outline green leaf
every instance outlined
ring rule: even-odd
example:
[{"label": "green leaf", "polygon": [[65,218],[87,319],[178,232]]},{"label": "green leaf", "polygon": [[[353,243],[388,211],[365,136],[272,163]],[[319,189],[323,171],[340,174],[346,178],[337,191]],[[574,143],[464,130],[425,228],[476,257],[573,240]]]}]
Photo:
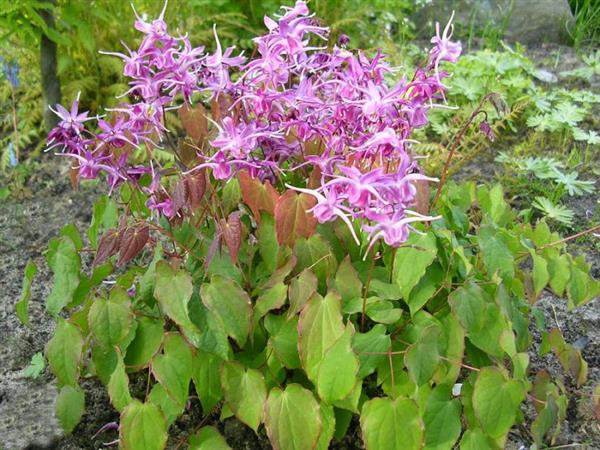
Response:
[{"label": "green leaf", "polygon": [[94,365],[95,373],[103,384],[107,385],[118,361],[118,357],[116,348],[110,347],[104,347],[97,345],[93,345],[91,349],[92,353],[92,360]]},{"label": "green leaf", "polygon": [[425,425],[425,439],[427,448],[433,450],[452,449],[461,432],[461,405],[459,399],[452,399],[451,385],[437,385],[431,392],[427,400],[423,417]]},{"label": "green leaf", "polygon": [[231,449],[223,437],[215,427],[211,426],[205,426],[189,438],[189,450],[231,450]]},{"label": "green leaf", "polygon": [[192,376],[192,352],[189,346],[180,334],[176,333],[170,333],[165,336],[163,353],[155,356],[152,361],[152,373],[157,380],[163,387],[172,399],[179,405],[185,405],[188,397],[189,386]]},{"label": "green leaf", "polygon": [[375,398],[368,401],[363,405],[360,417],[361,430],[365,444],[367,450],[417,450],[422,448],[424,437],[424,426],[416,403],[412,400],[404,398],[398,398],[394,400],[387,398]]},{"label": "green leaf", "polygon": [[317,380],[319,367],[327,350],[341,337],[345,330],[341,313],[341,299],[333,290],[324,298],[317,294],[312,297],[301,312],[298,328],[299,334],[298,347],[303,368],[311,380]]},{"label": "green leaf", "polygon": [[188,303],[192,295],[193,286],[190,275],[186,271],[173,269],[164,261],[159,261],[156,265],[156,281],[154,295],[164,313],[183,329],[196,329],[189,317],[188,308]]},{"label": "green leaf", "polygon": [[276,387],[270,391],[265,408],[265,424],[269,438],[274,450],[311,450],[315,448],[322,430],[322,420],[319,405],[310,391],[297,384],[288,384],[285,390]]},{"label": "green leaf", "polygon": [[45,368],[45,360],[42,352],[37,352],[32,357],[29,365],[24,369],[23,374],[26,378],[37,379],[43,372]]},{"label": "green leaf", "polygon": [[139,294],[142,301],[149,305],[154,305],[154,293],[156,278],[156,265],[163,257],[163,250],[161,244],[157,243],[152,260],[148,266],[144,274],[140,277],[139,282],[140,287]]},{"label": "green leaf", "polygon": [[503,438],[514,424],[520,403],[525,399],[526,390],[521,382],[507,379],[497,368],[485,367],[478,373],[473,392],[473,406],[476,416],[485,432],[494,439]]},{"label": "green leaf", "polygon": [[596,297],[600,292],[600,283],[589,276],[589,268],[586,264],[583,271],[579,264],[573,263],[570,269],[571,276],[567,285],[568,303],[568,308],[571,309],[584,304]]},{"label": "green leaf", "polygon": [[222,192],[221,199],[225,213],[227,215],[234,210],[238,208],[241,201],[241,194],[240,185],[237,179],[232,178],[227,181],[223,187]]},{"label": "green leaf", "polygon": [[287,287],[283,282],[279,282],[272,287],[266,290],[260,295],[256,301],[254,312],[254,320],[256,324],[265,314],[274,309],[280,309],[284,304],[287,297]]},{"label": "green leaf", "polygon": [[481,429],[477,428],[475,429],[469,429],[465,431],[461,440],[460,445],[460,450],[478,450],[489,449],[493,448],[490,443]]},{"label": "green leaf", "polygon": [[308,269],[304,269],[299,275],[291,280],[288,292],[290,306],[288,310],[288,317],[291,317],[299,313],[306,303],[313,295],[317,290],[318,280],[312,271]]},{"label": "green leaf", "polygon": [[31,287],[33,279],[37,271],[37,266],[30,260],[27,264],[24,271],[24,276],[22,286],[22,292],[19,301],[15,304],[16,314],[23,325],[28,326],[30,325],[29,313],[28,308],[31,295]]},{"label": "green leaf", "polygon": [[435,316],[440,320],[444,334],[443,341],[446,345],[445,356],[448,359],[442,361],[434,377],[435,384],[454,384],[460,375],[461,370],[461,366],[455,363],[463,360],[465,345],[465,331],[457,318],[450,310],[444,313]]},{"label": "green leaf", "polygon": [[137,326],[134,339],[127,347],[127,352],[125,356],[125,364],[138,368],[146,366],[155,354],[159,351],[164,332],[164,320],[143,316],[137,319]]},{"label": "green leaf", "polygon": [[330,405],[322,404],[320,405],[321,419],[321,426],[322,428],[317,445],[314,450],[327,450],[335,432],[336,420],[335,416],[334,407]]},{"label": "green leaf", "polygon": [[131,309],[131,303],[128,293],[121,288],[115,286],[111,291],[108,299],[102,298],[95,299],[91,307],[88,315],[88,319],[92,333],[95,339],[101,346],[108,347],[118,346],[123,343],[130,331],[133,319],[133,313]]},{"label": "green leaf", "polygon": [[534,291],[537,298],[550,280],[550,276],[548,270],[548,265],[545,259],[532,251],[533,269],[532,274]]},{"label": "green leaf", "polygon": [[442,333],[438,325],[432,325],[425,328],[418,337],[415,343],[409,346],[404,356],[404,363],[408,370],[410,376],[417,386],[421,386],[429,381],[433,375],[439,363],[440,357],[440,342]]},{"label": "green leaf", "polygon": [[159,407],[160,410],[165,418],[167,426],[167,430],[172,425],[183,412],[185,410],[186,404],[181,404],[174,400],[160,383],[155,383],[151,390],[146,401],[150,402]]},{"label": "green leaf", "polygon": [[566,255],[561,255],[557,252],[551,257],[547,259],[548,264],[547,266],[549,274],[549,285],[557,296],[562,297],[566,288],[571,275],[570,268],[569,257]]},{"label": "green leaf", "polygon": [[67,433],[71,433],[80,421],[85,409],[85,396],[83,391],[77,386],[77,387],[66,385],[61,388],[56,401],[55,410],[56,408],[56,415],[63,429]]},{"label": "green leaf", "polygon": [[112,404],[118,412],[122,412],[123,410],[132,400],[129,390],[129,380],[125,368],[122,357],[118,351],[117,354],[118,356],[117,363],[111,375],[107,387],[109,396]]},{"label": "green leaf", "polygon": [[297,369],[301,367],[298,350],[298,317],[295,316],[286,321],[286,316],[269,314],[265,317],[264,324],[269,334],[269,340],[268,345],[273,351],[278,360],[288,369]]},{"label": "green leaf", "polygon": [[510,331],[509,324],[497,305],[493,301],[479,286],[469,281],[468,283],[454,291],[449,297],[449,303],[453,311],[466,331],[469,338],[473,344],[493,356],[502,357],[504,353],[501,343],[502,334],[506,331]]},{"label": "green leaf", "polygon": [[411,291],[425,274],[426,270],[436,258],[437,252],[436,238],[433,233],[429,233],[422,235],[415,233],[411,233],[408,239],[401,247],[397,249],[394,261],[393,276],[393,280],[399,287],[404,299],[408,299]]},{"label": "green leaf", "polygon": [[548,396],[544,403],[544,407],[538,414],[531,426],[531,430],[535,441],[538,445],[543,446],[547,433],[557,425],[559,416],[559,408],[553,396]]},{"label": "green leaf", "polygon": [[[575,380],[578,386],[582,385],[586,381],[587,377],[588,367],[586,362],[582,357],[580,352],[566,342],[559,329],[555,328],[548,333],[544,332],[542,335],[542,344],[540,351],[543,355],[551,348],[556,355],[564,369],[569,371]],[[545,349],[543,347],[550,347]]]},{"label": "green leaf", "polygon": [[88,236],[93,248],[97,248],[97,240],[101,229],[105,230],[116,227],[118,220],[118,206],[114,199],[104,195],[99,201],[94,204],[91,226],[88,229]]},{"label": "green leaf", "polygon": [[202,284],[200,291],[200,295],[204,304],[214,315],[226,333],[235,340],[243,348],[252,327],[252,318],[253,314],[252,305],[248,294],[239,287],[234,281],[226,279],[218,275],[214,275],[209,284]]},{"label": "green leaf", "polygon": [[334,283],[335,288],[341,296],[343,300],[351,300],[357,297],[362,297],[362,284],[356,270],[352,265],[349,256],[346,256],[338,268]]},{"label": "green leaf", "polygon": [[260,256],[269,272],[273,272],[277,269],[279,257],[279,244],[278,244],[275,232],[275,225],[273,216],[263,212],[261,215],[261,220],[259,224],[258,223],[257,236]]},{"label": "green leaf", "polygon": [[50,369],[56,377],[61,385],[67,385],[76,386],[79,375],[79,368],[81,362],[84,342],[82,334],[78,328],[62,318],[59,318],[54,336],[47,344],[46,355]]},{"label": "green leaf", "polygon": [[479,245],[482,255],[484,264],[490,278],[496,273],[505,280],[511,280],[514,276],[514,259],[510,250],[506,244],[499,236],[497,229],[488,225],[480,226],[479,233]]},{"label": "green leaf", "polygon": [[199,351],[194,355],[192,365],[192,377],[197,395],[199,397],[204,415],[209,414],[217,403],[223,398],[220,381],[220,368],[222,360],[218,357],[209,353]]},{"label": "green leaf", "polygon": [[158,407],[152,403],[142,403],[137,400],[132,401],[121,414],[120,423],[120,445],[123,450],[161,450],[165,448],[167,440],[167,427],[165,419]]},{"label": "green leaf", "polygon": [[330,404],[333,402],[342,400],[350,394],[358,381],[356,377],[359,367],[359,360],[352,350],[351,343],[354,329],[350,323],[341,337],[326,351],[318,368],[318,373],[316,381],[318,395],[325,402]]},{"label": "green leaf", "polygon": [[394,303],[386,300],[380,300],[376,298],[370,298],[367,300],[366,315],[372,320],[379,323],[388,324],[394,324],[398,322],[402,316],[403,312],[402,309],[394,307]]},{"label": "green leaf", "polygon": [[74,243],[68,237],[61,237],[50,242],[49,248],[46,257],[50,268],[54,274],[54,283],[51,291],[46,300],[46,308],[49,314],[56,317],[63,308],[71,302],[80,281],[79,270],[80,272],[80,259]]},{"label": "green leaf", "polygon": [[368,333],[355,333],[353,339],[353,346],[358,356],[360,363],[360,368],[356,376],[362,379],[374,372],[379,364],[387,357],[382,354],[376,354],[386,352],[390,350],[391,342],[390,336],[386,332],[386,327],[378,323]]},{"label": "green leaf", "polygon": [[78,229],[75,224],[71,223],[63,227],[60,232],[60,236],[64,236],[70,239],[74,244],[77,251],[80,251],[83,247],[83,241]]},{"label": "green leaf", "polygon": [[223,390],[225,401],[239,420],[246,424],[256,432],[263,418],[263,407],[267,397],[267,391],[264,378],[261,372],[257,370],[249,368],[245,368],[239,362],[226,362],[222,364],[221,373],[221,386]]},{"label": "green leaf", "polygon": [[444,278],[444,272],[439,264],[433,264],[427,269],[425,274],[418,283],[412,290],[406,302],[408,305],[410,310],[411,316],[414,316],[432,297],[439,290]]},{"label": "green leaf", "polygon": [[490,189],[484,188],[479,190],[478,195],[479,204],[485,217],[500,226],[505,226],[510,220],[512,215],[511,210],[504,197],[504,193],[501,184],[496,184]]},{"label": "green leaf", "polygon": [[309,239],[299,238],[294,245],[293,253],[297,259],[296,270],[299,272],[307,268],[311,270],[316,276],[319,282],[319,286],[323,288],[326,286],[326,280],[335,272],[337,265],[337,261],[334,256],[328,243],[318,234],[314,234]]}]

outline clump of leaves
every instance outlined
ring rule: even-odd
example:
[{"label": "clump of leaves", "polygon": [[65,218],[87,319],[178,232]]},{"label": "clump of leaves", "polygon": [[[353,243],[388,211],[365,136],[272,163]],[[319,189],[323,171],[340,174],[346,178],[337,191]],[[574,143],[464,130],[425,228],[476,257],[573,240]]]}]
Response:
[{"label": "clump of leaves", "polygon": [[[521,158],[502,151],[495,160],[504,165],[512,184],[518,186],[514,190],[518,192],[523,204],[529,204],[545,217],[564,225],[572,226],[575,212],[559,203],[566,193],[570,196],[578,196],[593,193],[595,189],[595,181],[579,180],[577,171],[566,171],[565,163],[552,157],[531,157]],[[531,208],[527,208],[522,211],[523,216],[530,218],[533,212]]]},{"label": "clump of leaves", "polygon": [[537,196],[531,205],[537,209],[546,217],[568,226],[573,225],[574,213],[571,209],[559,204],[554,204],[549,198]]},{"label": "clump of leaves", "polygon": [[37,379],[43,372],[45,368],[45,363],[44,356],[42,352],[36,352],[33,356],[29,365],[23,370],[23,375],[28,378]]},{"label": "clump of leaves", "polygon": [[[73,430],[84,412],[84,395],[79,383],[85,377],[96,376],[106,385],[113,407],[120,412],[120,446],[128,449],[164,449],[170,425],[188,408],[201,408],[203,416],[233,416],[259,434],[265,430],[274,448],[327,448],[329,441],[346,435],[352,415],[359,416],[362,437],[368,449],[420,449],[423,445],[450,448],[456,445],[501,449],[512,426],[523,421],[519,406],[526,400],[538,411],[531,432],[538,445],[554,441],[566,413],[567,400],[562,384],[551,380],[545,371],[532,373],[528,363],[535,303],[546,288],[566,298],[571,309],[600,294],[600,283],[589,277],[589,267],[582,258],[568,255],[564,241],[542,221],[533,226],[515,222],[516,212],[509,207],[499,186],[476,188],[473,183],[446,184],[436,209],[442,217],[396,250],[384,246],[365,257],[344,227],[337,222],[318,226],[314,235],[286,225],[283,238],[276,210],[283,197],[265,203],[253,194],[261,185],[232,180],[228,192],[241,192],[243,202],[240,226],[217,248],[211,243],[222,230],[193,216],[178,224],[160,223],[173,238],[161,244],[158,235],[141,224],[148,212],[124,192],[120,202],[136,214],[135,222],[120,219],[116,200],[105,198],[95,205],[88,246],[73,225],[50,243],[47,258],[56,278],[46,308],[57,320],[56,332],[45,350],[49,366],[61,388],[56,411],[65,429]],[[554,352],[575,385],[585,382],[587,366],[580,353],[565,341],[558,329],[548,329],[540,322],[544,352]],[[190,447],[213,441],[229,448],[215,428],[205,427],[195,433],[190,423]],[[90,251],[107,255],[90,268],[83,266],[80,253]],[[148,390],[139,393],[129,382],[137,373],[147,378]],[[203,196],[196,209],[201,212],[208,202],[225,204],[223,194]],[[188,403],[195,394],[201,403]],[[303,215],[293,221],[300,226]]]}]

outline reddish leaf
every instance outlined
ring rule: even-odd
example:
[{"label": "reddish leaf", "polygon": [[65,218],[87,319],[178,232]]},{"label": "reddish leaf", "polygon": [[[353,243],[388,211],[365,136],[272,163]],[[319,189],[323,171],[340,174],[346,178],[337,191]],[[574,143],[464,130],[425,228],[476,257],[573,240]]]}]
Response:
[{"label": "reddish leaf", "polygon": [[538,413],[544,409],[544,404],[547,398],[548,386],[551,385],[551,378],[548,372],[544,368],[537,373],[534,381],[532,387],[531,396],[535,399],[533,405]]},{"label": "reddish leaf", "polygon": [[179,114],[183,127],[188,135],[192,138],[199,147],[208,134],[208,122],[205,109],[200,103],[193,106],[185,104],[179,109]]},{"label": "reddish leaf", "polygon": [[128,227],[124,232],[120,241],[120,246],[118,266],[122,266],[123,265],[139,254],[149,239],[149,228],[147,224],[142,224],[135,227]]},{"label": "reddish leaf", "polygon": [[198,171],[193,174],[186,177],[185,179],[187,198],[188,204],[191,209],[195,209],[199,206],[201,201],[204,196],[206,189],[206,177],[204,169]]},{"label": "reddish leaf", "polygon": [[99,241],[97,251],[92,265],[94,266],[99,265],[106,261],[109,258],[117,253],[119,249],[120,237],[120,233],[115,229],[110,229],[102,235]]},{"label": "reddish leaf", "polygon": [[280,197],[277,192],[268,181],[263,184],[256,178],[251,177],[247,172],[243,171],[239,173],[240,188],[243,200],[250,208],[255,218],[259,223],[260,219],[260,211],[265,211],[272,215],[275,213],[275,205]]},{"label": "reddish leaf", "polygon": [[428,215],[429,211],[430,203],[430,196],[429,185],[426,180],[419,180],[415,182],[416,190],[415,208],[417,212],[423,215]]},{"label": "reddish leaf", "polygon": [[207,269],[214,256],[221,246],[221,239],[222,235],[220,229],[215,235],[211,243],[208,248],[204,263],[205,270]]},{"label": "reddish leaf", "polygon": [[307,238],[311,236],[316,228],[317,222],[313,214],[306,211],[315,206],[316,200],[313,196],[302,193],[299,194],[292,190],[288,190],[279,198],[275,207],[275,222],[277,239],[280,245],[287,244],[292,246],[298,236]]},{"label": "reddish leaf", "polygon": [[179,211],[187,205],[187,185],[184,179],[180,179],[176,185],[172,196],[173,206],[174,211]]},{"label": "reddish leaf", "polygon": [[316,166],[315,166],[310,175],[308,180],[307,187],[307,188],[311,189],[315,189],[321,186],[322,184],[321,176],[322,174],[320,167]]},{"label": "reddish leaf", "polygon": [[231,257],[232,261],[236,264],[237,258],[241,244],[241,239],[242,227],[239,213],[235,212],[228,217],[227,223],[222,219],[222,235]]},{"label": "reddish leaf", "polygon": [[212,117],[215,122],[220,122],[223,118],[228,116],[233,117],[234,113],[232,108],[233,101],[232,97],[227,94],[220,93],[216,97],[212,99],[211,104],[211,113]]}]

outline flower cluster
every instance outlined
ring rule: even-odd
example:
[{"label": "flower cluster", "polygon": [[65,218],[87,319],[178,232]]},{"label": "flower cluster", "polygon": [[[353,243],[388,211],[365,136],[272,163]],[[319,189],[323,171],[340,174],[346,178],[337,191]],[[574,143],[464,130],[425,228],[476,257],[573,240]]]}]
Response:
[{"label": "flower cluster", "polygon": [[411,222],[433,219],[410,210],[416,200],[416,181],[432,179],[422,175],[410,150],[412,130],[425,126],[429,108],[443,105],[445,87],[441,81],[448,75],[439,68],[442,61],[455,62],[461,51],[460,43],[451,42],[451,23],[440,36],[439,24],[427,64],[416,70],[412,77],[390,83],[394,70],[379,51],[372,57],[347,49],[348,38],[343,35],[336,45],[328,45],[328,29],[319,25],[302,0],[293,7],[282,7],[283,14],[274,19],[265,16],[266,34],[255,39],[257,56],[247,62],[243,56],[233,56],[233,47],[223,51],[215,29],[216,51],[207,55],[202,47],[193,48],[186,37],[174,37],[168,34],[163,11],[159,18],[149,23],[137,17],[135,27],[145,35],[137,51],[127,50],[128,54],[110,53],[125,60],[124,74],[131,79],[128,95],[132,102],[112,111],[113,121],[98,120],[99,131],[95,136],[86,131],[87,113],[78,113],[77,100],[70,111],[57,105],[60,124],[50,134],[50,148],[62,147],[65,154],[79,160],[79,173],[82,178],[93,178],[101,171],[107,172],[111,189],[124,180],[135,182],[142,173],[152,173],[153,181],[147,191],[150,195],[149,206],[168,216],[176,214],[169,194],[160,182],[160,172],[151,168],[128,165],[128,152],[141,145],[151,148],[160,146],[167,136],[164,114],[182,102],[191,103],[193,94],[203,95],[228,106],[214,125],[215,134],[210,141],[210,149],[198,153],[199,165],[184,170],[191,172],[209,168],[215,179],[228,179],[244,168],[254,176],[272,181],[287,171],[299,171],[320,181],[316,188],[288,186],[314,196],[317,202],[312,212],[320,223],[342,218],[354,233],[352,223],[358,219],[371,244],[382,238],[388,245],[397,246],[407,239]]}]

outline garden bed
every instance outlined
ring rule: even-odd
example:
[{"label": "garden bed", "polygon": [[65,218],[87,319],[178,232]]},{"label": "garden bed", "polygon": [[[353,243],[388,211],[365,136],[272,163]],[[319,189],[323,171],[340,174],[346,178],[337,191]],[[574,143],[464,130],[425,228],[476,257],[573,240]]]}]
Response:
[{"label": "garden bed", "polygon": [[[91,204],[104,188],[93,184],[84,184],[79,191],[73,191],[69,185],[66,164],[61,160],[45,160],[40,169],[29,181],[28,188],[32,194],[23,198],[9,199],[0,204],[0,432],[5,450],[28,448],[54,448],[64,450],[100,449],[103,444],[118,439],[116,431],[110,430],[93,437],[103,425],[118,420],[118,414],[110,405],[107,393],[98,381],[89,380],[82,383],[86,393],[86,413],[72,436],[65,437],[53,416],[55,391],[48,372],[36,380],[25,379],[22,372],[36,352],[42,351],[52,332],[53,321],[44,312],[44,299],[50,290],[52,278],[42,254],[50,238],[56,235],[65,224],[73,222],[83,231],[91,218]],[[600,382],[600,308],[597,299],[571,312],[567,312],[565,300],[558,299],[549,293],[544,293],[536,305],[543,311],[546,322],[561,329],[567,342],[578,346],[589,365],[588,381],[580,388],[576,388],[572,380],[567,377],[564,382],[570,397],[567,419],[555,445],[580,444],[577,448],[600,448],[600,429],[592,407],[591,397],[593,390]],[[232,417],[217,426],[234,449],[269,449],[270,445],[264,433],[257,435]],[[20,293],[24,266],[30,258],[40,267],[32,291],[30,307],[33,329],[24,328],[14,315],[14,304]],[[494,148],[463,169],[462,176],[483,181],[494,175]],[[192,401],[189,408],[174,426],[169,448],[178,448],[178,438],[201,421],[197,399]],[[534,351],[530,354],[532,372],[544,368],[559,379],[564,372],[552,354],[541,358]],[[600,277],[600,256],[590,240],[572,244],[572,252],[584,252],[592,264],[592,275]],[[590,209],[598,208],[597,195],[589,194],[573,204],[577,220],[588,221]],[[516,427],[511,434],[507,447],[515,450],[532,442],[525,427]],[[363,448],[355,425],[346,439],[331,448],[348,449]],[[557,49],[543,49],[532,52],[541,62],[548,61]],[[570,67],[573,63],[572,50],[561,49],[561,61],[565,60]],[[219,417],[211,417],[205,424],[217,424]],[[537,349],[541,337],[535,335],[536,343],[532,351]],[[531,411],[524,410],[525,417],[532,417]]]}]

